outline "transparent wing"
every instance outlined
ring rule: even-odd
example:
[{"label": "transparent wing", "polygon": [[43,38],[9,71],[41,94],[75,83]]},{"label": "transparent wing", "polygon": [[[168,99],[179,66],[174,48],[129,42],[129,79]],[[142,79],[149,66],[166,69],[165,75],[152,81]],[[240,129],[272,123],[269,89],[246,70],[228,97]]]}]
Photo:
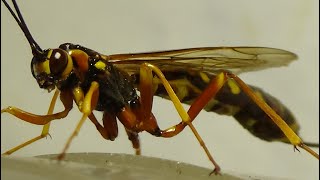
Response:
[{"label": "transparent wing", "polygon": [[106,56],[109,62],[131,74],[139,73],[139,67],[142,62],[147,62],[155,65],[164,71],[175,71],[179,70],[190,71],[202,71],[212,75],[222,70],[227,70],[237,74],[244,72],[260,70],[273,67],[285,66],[297,58],[295,54],[288,51],[273,48],[259,47],[204,47],[202,48],[195,48],[165,51],[144,53],[128,54],[118,54]]}]

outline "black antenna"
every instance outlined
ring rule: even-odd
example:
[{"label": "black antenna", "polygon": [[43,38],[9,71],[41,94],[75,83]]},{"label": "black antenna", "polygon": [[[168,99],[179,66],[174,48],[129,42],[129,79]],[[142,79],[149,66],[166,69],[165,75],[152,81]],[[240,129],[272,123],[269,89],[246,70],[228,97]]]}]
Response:
[{"label": "black antenna", "polygon": [[24,33],[29,43],[32,50],[33,56],[43,54],[43,51],[33,38],[26,24],[25,23],[21,13],[17,4],[15,0],[12,0],[12,2],[17,13],[17,16],[7,2],[4,0],[2,0],[2,1],[10,12],[11,14],[14,18],[21,29]]}]

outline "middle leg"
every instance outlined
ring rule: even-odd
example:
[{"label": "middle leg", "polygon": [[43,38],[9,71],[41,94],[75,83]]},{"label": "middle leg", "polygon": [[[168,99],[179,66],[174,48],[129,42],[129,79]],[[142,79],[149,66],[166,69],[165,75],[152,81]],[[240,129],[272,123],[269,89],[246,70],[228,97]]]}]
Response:
[{"label": "middle leg", "polygon": [[[147,110],[145,113],[147,118],[152,118],[153,116],[151,112],[152,107],[153,93],[152,81],[153,79],[152,71],[156,74],[165,88],[178,113],[182,120],[181,126],[180,131],[171,128],[161,131],[161,137],[173,137],[169,135],[173,133],[179,134],[183,130],[184,126],[188,125],[204,150],[208,158],[213,164],[215,168],[210,174],[214,173],[217,174],[219,173],[220,169],[219,165],[215,161],[209,151],[201,137],[191,122],[195,118],[202,108],[200,110],[196,107],[190,111],[186,112],[177,96],[163,74],[160,69],[153,65],[148,63],[141,64],[140,73],[140,84],[139,88],[141,99],[142,105],[142,109]],[[218,83],[218,87],[214,87],[217,91],[221,88],[225,81],[222,75],[217,78]],[[200,101],[196,103],[199,105],[205,103],[205,102]],[[205,94],[202,96],[210,96]]]}]

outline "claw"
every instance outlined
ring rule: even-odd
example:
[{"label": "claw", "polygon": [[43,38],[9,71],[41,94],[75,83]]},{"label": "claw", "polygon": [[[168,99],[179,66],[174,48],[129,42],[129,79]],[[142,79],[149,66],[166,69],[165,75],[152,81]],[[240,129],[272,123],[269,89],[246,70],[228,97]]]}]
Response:
[{"label": "claw", "polygon": [[49,133],[45,136],[47,140],[48,135],[49,136],[51,140],[52,138],[52,137]]},{"label": "claw", "polygon": [[65,157],[65,153],[62,153],[57,156],[57,160],[60,161],[64,159]]},{"label": "claw", "polygon": [[300,152],[301,151],[297,148],[298,147],[294,145],[294,153],[296,151]]},{"label": "claw", "polygon": [[214,170],[209,173],[209,177],[210,176],[213,174],[217,175],[221,175],[220,171],[221,171],[220,167],[215,167]]}]

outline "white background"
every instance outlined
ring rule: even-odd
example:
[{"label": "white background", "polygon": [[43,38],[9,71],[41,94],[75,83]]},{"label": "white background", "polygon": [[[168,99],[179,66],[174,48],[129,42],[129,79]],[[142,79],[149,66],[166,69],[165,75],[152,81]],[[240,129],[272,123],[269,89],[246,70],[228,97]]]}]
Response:
[{"label": "white background", "polygon": [[[18,2],[31,32],[42,48],[54,48],[65,42],[77,43],[105,54],[127,53],[208,46],[262,46],[286,49],[299,55],[299,60],[292,63],[289,67],[266,70],[240,75],[247,83],[256,85],[278,98],[292,110],[301,125],[301,137],[310,141],[319,142],[319,50],[319,18],[318,0],[305,0],[231,1],[151,1],[144,0],[130,1],[50,1],[31,0]],[[252,136],[230,117],[217,115],[203,111],[194,123],[214,157],[225,171],[235,171],[239,173],[300,179],[319,179],[319,161],[302,150],[301,153],[293,152],[292,146],[280,143],[270,143],[262,141]],[[31,51],[23,34],[1,2],[1,108],[12,105],[37,114],[45,114],[52,95],[39,88],[30,71]],[[205,167],[213,168],[189,129],[187,129],[175,138],[165,139],[154,137],[145,132],[141,133],[142,151],[144,155],[181,161]],[[104,140],[89,120],[84,125],[79,135],[73,142],[68,152],[103,152],[134,153],[121,124],[119,137],[113,142]],[[43,139],[15,153],[14,155],[30,156],[44,154],[59,153],[81,116],[75,107],[66,119],[52,122],[50,133],[52,138]],[[1,153],[41,133],[41,127],[23,122],[7,114],[1,114]],[[170,101],[156,98],[153,111],[163,129],[180,121]],[[59,103],[57,110],[63,109]]]}]

